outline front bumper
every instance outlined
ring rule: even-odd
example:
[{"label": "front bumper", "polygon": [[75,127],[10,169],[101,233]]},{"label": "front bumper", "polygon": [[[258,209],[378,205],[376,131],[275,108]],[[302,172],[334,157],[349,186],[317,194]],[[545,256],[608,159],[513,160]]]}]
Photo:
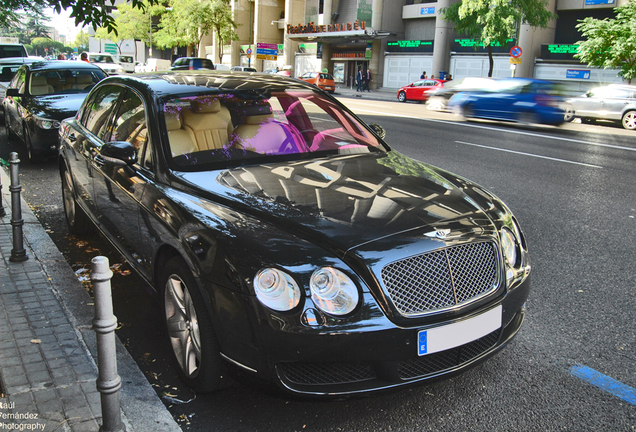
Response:
[{"label": "front bumper", "polygon": [[[322,326],[289,325],[293,320],[284,323],[261,319],[256,338],[260,345],[258,366],[252,368],[264,379],[275,382],[285,391],[300,395],[323,397],[353,395],[388,390],[452,376],[480,363],[500,350],[511,340],[521,327],[525,314],[525,303],[529,294],[530,281],[529,277],[512,291],[453,319],[441,318],[409,327],[395,325],[374,310],[360,311],[366,318],[357,323],[339,327],[333,322],[325,322]],[[418,332],[424,328],[441,326],[477,316],[502,305],[502,324],[500,328],[466,344],[432,354],[419,356],[417,352]]]}]

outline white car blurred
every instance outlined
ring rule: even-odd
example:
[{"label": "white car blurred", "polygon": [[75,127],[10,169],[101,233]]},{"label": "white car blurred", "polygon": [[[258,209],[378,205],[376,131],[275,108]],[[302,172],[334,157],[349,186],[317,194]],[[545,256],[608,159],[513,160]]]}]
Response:
[{"label": "white car blurred", "polygon": [[156,71],[161,71],[170,70],[172,64],[170,60],[153,58],[148,58],[145,64],[141,65],[135,65],[135,73],[151,72]]},{"label": "white car blurred", "polygon": [[111,54],[103,53],[92,53],[90,52],[85,54],[87,54],[89,62],[96,65],[109,75],[125,74],[126,70],[118,63],[115,60]]}]

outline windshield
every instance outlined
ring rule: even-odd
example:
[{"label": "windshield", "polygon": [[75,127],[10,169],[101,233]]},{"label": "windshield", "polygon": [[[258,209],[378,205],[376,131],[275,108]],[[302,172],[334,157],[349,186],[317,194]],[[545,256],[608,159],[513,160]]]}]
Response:
[{"label": "windshield", "polygon": [[105,77],[103,71],[95,69],[96,70],[76,69],[50,70],[34,72],[31,75],[29,87],[29,93],[34,96],[76,93],[86,93],[98,82]]},{"label": "windshield", "polygon": [[385,148],[369,130],[332,100],[312,91],[300,90],[274,91],[270,94],[256,99],[233,94],[190,96],[165,100],[164,112],[171,157],[171,167],[176,170],[194,171],[210,168],[210,164],[221,166],[245,163],[260,163],[281,158],[290,159],[312,157],[320,155],[384,152]]}]

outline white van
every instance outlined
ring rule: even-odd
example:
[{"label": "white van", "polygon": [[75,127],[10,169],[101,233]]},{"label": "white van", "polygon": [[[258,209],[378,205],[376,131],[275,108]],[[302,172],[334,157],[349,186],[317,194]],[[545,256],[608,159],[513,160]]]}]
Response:
[{"label": "white van", "polygon": [[121,67],[128,73],[134,73],[135,71],[135,63],[134,56],[130,55],[119,55],[118,58],[118,62]]},{"label": "white van", "polygon": [[170,60],[163,59],[149,58],[144,65],[139,65],[135,67],[135,72],[146,72],[159,71],[170,70],[171,66]]}]

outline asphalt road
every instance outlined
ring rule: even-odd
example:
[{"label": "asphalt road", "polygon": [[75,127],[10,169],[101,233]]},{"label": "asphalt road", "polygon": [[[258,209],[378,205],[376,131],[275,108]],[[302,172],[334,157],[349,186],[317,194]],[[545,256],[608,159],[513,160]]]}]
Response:
[{"label": "asphalt road", "polygon": [[[497,356],[460,376],[434,384],[370,398],[311,402],[277,396],[261,387],[238,382],[227,390],[195,397],[178,381],[159,329],[159,308],[144,284],[123,264],[112,280],[117,314],[121,324],[118,335],[127,345],[153,385],[186,431],[621,431],[636,430],[636,324],[633,311],[633,294],[636,290],[636,133],[609,126],[570,124],[563,127],[526,127],[487,122],[459,123],[449,114],[428,112],[421,104],[341,99],[366,121],[380,123],[387,129],[387,140],[395,150],[474,180],[502,198],[516,214],[528,240],[533,268],[533,284],[526,321],[516,339]],[[75,270],[88,269],[90,258],[104,253],[114,265],[123,262],[98,235],[80,238],[67,235],[62,209],[59,179],[54,163],[33,166],[21,165],[23,194]],[[610,383],[604,391],[573,374],[583,366],[603,374],[600,383]],[[1,141],[0,157],[6,159],[10,151],[20,151],[19,143]],[[624,399],[615,396],[622,390]]]}]

